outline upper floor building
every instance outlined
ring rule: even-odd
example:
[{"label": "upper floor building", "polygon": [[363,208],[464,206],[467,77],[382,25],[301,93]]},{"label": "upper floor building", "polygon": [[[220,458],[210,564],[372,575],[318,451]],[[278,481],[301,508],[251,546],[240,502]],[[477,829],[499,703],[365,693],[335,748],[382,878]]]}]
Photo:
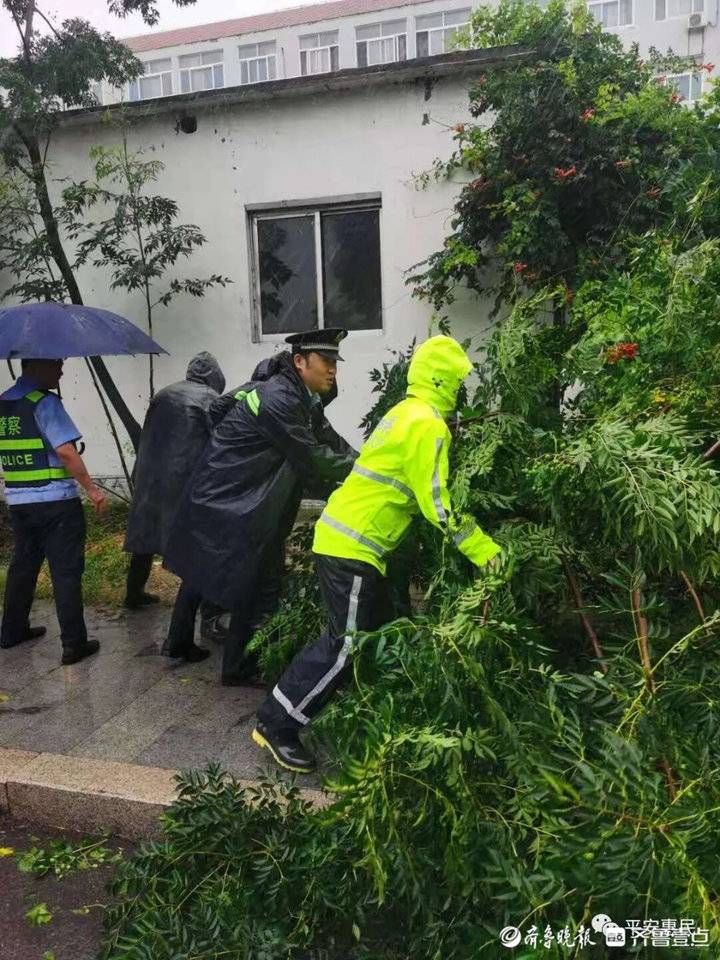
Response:
[{"label": "upper floor building", "polygon": [[[141,100],[296,77],[330,73],[343,69],[389,63],[443,53],[454,46],[458,31],[467,26],[476,3],[466,0],[334,0],[265,14],[126,38],[125,42],[144,64],[144,74],[121,91],[104,85],[95,89],[96,96],[104,103]],[[604,28],[617,34],[627,46],[636,42],[644,53],[652,47],[691,58],[698,65],[720,59],[720,28],[718,24],[718,0],[587,0],[588,8]],[[666,78],[689,103],[700,97],[711,71],[690,68],[686,72]]]}]

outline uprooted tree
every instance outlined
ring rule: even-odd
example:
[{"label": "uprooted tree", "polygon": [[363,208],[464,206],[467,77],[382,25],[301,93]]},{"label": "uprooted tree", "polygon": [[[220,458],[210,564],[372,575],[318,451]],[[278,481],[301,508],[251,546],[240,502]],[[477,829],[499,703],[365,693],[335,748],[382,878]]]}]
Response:
[{"label": "uprooted tree", "polygon": [[[0,59],[0,147],[5,170],[22,178],[26,185],[19,190],[32,196],[32,205],[24,204],[40,222],[33,227],[51,259],[57,281],[63,285],[67,298],[73,303],[82,304],[82,294],[67,252],[48,188],[47,162],[52,136],[65,108],[95,105],[91,85],[105,80],[118,87],[141,73],[141,64],[125,46],[107,33],[99,33],[88,22],[75,18],[56,25],[34,0],[2,0],[2,5],[10,15],[18,33],[19,49],[17,57]],[[92,357],[90,364],[135,448],[139,442],[140,428],[101,358]],[[149,26],[158,22],[158,11],[152,0],[107,0],[108,9],[119,17],[138,12]],[[179,5],[188,5],[195,0],[173,0]],[[38,22],[48,32],[40,34]]]},{"label": "uprooted tree", "polygon": [[[678,929],[654,955],[715,957],[720,916],[720,670],[717,578],[720,571],[720,484],[708,452],[720,414],[720,357],[718,199],[717,93],[692,112],[681,107],[638,65],[642,82],[624,86],[609,67],[626,64],[618,43],[551,2],[547,10],[515,1],[477,14],[477,29],[532,45],[556,37],[541,64],[561,79],[554,97],[564,103],[578,84],[572,37],[595,51],[598,85],[583,91],[575,120],[627,133],[627,153],[652,130],[658,151],[679,130],[683,138],[668,153],[660,217],[649,207],[638,221],[617,211],[615,228],[597,248],[589,230],[568,274],[545,270],[539,250],[507,245],[519,232],[522,212],[491,240],[485,236],[500,212],[475,206],[462,191],[450,240],[427,267],[418,291],[445,308],[455,281],[485,290],[478,267],[489,257],[501,262],[502,311],[478,359],[477,378],[456,431],[452,471],[454,499],[503,545],[505,564],[500,575],[478,575],[441,535],[424,532],[414,579],[426,594],[421,614],[356,639],[351,690],[324,713],[312,735],[328,758],[330,806],[314,810],[291,788],[269,784],[247,791],[215,769],[182,778],[180,797],[166,818],[164,840],[143,849],[119,871],[104,953],[105,958],[297,958],[322,949],[331,959],[380,960],[501,958],[543,955],[553,959],[606,956],[604,939],[591,923],[599,913],[629,927],[627,950],[631,957],[653,942],[652,920],[677,917]],[[515,64],[488,75],[499,130],[509,129],[519,89]],[[379,399],[368,426],[402,395],[406,357],[375,375]],[[656,199],[640,169],[628,205]],[[565,163],[592,182],[594,168],[564,145]],[[581,195],[571,190],[555,207],[569,223]],[[553,321],[555,298],[568,285],[561,337]],[[461,236],[465,263],[444,261]],[[505,927],[518,928],[521,942],[498,939]],[[547,385],[560,385],[551,414]],[[539,171],[546,184],[555,180],[552,166]],[[313,594],[297,589],[296,609]]]}]

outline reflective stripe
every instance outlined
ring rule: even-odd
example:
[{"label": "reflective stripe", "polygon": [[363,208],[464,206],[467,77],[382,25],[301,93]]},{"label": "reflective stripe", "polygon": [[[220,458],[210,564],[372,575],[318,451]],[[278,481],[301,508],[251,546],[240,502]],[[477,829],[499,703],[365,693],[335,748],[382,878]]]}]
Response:
[{"label": "reflective stripe", "polygon": [[44,441],[40,438],[33,438],[29,439],[0,440],[0,450],[17,450],[40,449],[44,449]]},{"label": "reflective stripe", "polygon": [[473,535],[478,528],[476,524],[473,524],[471,528],[467,529],[464,531],[460,531],[453,536],[454,543],[459,547],[463,542]]},{"label": "reflective stripe", "polygon": [[344,642],[333,665],[299,704],[297,710],[301,712],[310,704],[312,700],[320,694],[343,668],[352,647],[352,633],[356,630],[359,595],[362,584],[362,577],[354,576],[349,600]]},{"label": "reflective stripe", "polygon": [[257,416],[259,410],[260,404],[260,399],[258,395],[256,389],[247,394],[246,399],[249,408],[253,414]]},{"label": "reflective stripe", "polygon": [[24,399],[26,399],[31,402],[36,403],[40,401],[46,395],[43,391],[35,390],[27,394]]},{"label": "reflective stripe", "polygon": [[436,438],[436,449],[434,470],[432,480],[432,494],[434,504],[440,523],[447,523],[447,514],[443,505],[441,497],[441,491],[439,467],[440,455],[442,449],[443,441],[441,438]]},{"label": "reflective stripe", "polygon": [[234,399],[240,401],[246,397],[247,396],[247,392],[242,390],[240,390],[234,395]]},{"label": "reflective stripe", "polygon": [[63,468],[47,468],[35,470],[16,471],[5,468],[5,483],[20,483],[28,481],[59,479],[70,479],[71,475]]},{"label": "reflective stripe", "polygon": [[385,555],[385,549],[378,544],[355,531],[324,513],[320,517],[319,522],[323,522],[340,532],[366,546],[379,556]]},{"label": "reflective stripe", "polygon": [[277,685],[273,689],[272,694],[290,716],[303,725],[309,724],[309,718],[293,707],[291,702],[282,692]]},{"label": "reflective stripe", "polygon": [[410,499],[414,499],[413,491],[407,486],[401,482],[395,479],[375,472],[355,463],[352,471],[367,478],[380,483],[392,486],[397,489]]}]

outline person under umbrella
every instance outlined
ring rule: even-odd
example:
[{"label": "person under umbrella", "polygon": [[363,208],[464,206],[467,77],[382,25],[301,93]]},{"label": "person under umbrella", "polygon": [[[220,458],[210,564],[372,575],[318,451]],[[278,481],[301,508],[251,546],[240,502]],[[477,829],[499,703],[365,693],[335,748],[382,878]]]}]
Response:
[{"label": "person under umbrella", "polygon": [[81,434],[67,413],[59,396],[51,392],[59,386],[64,363],[59,359],[24,359],[21,364],[22,372],[16,383],[0,396],[0,453],[14,541],[13,552],[6,579],[2,624],[0,628],[0,648],[7,649],[45,634],[46,627],[30,627],[29,618],[39,572],[44,560],[48,560],[62,642],[62,665],[73,664],[98,651],[100,643],[87,637],[82,594],[86,534],[85,517],[79,497],[78,484],[82,486],[99,515],[106,509],[106,496],[92,480],[76,447]]},{"label": "person under umbrella", "polygon": [[195,615],[202,598],[233,612],[224,648],[221,683],[237,686],[254,678],[255,663],[245,652],[259,619],[275,605],[285,541],[295,521],[304,483],[317,478],[330,486],[342,481],[351,469],[357,454],[333,429],[325,417],[321,397],[334,389],[340,341],[348,332],[341,329],[323,329],[289,336],[291,351],[283,351],[259,372],[265,379],[249,383],[236,394],[234,406],[227,404],[185,493],[167,544],[165,566],[184,580],[176,600],[164,653],[195,662],[207,654],[193,643]]},{"label": "person under umbrella", "polygon": [[[154,554],[164,556],[168,537],[188,476],[202,453],[209,438],[212,425],[210,409],[225,387],[225,378],[215,357],[204,351],[197,354],[189,363],[185,379],[161,389],[151,400],[143,426],[135,469],[133,500],[128,520],[124,549],[131,554],[127,580],[125,606],[133,610],[157,601],[157,597],[145,592]],[[212,633],[211,624],[218,615],[218,610],[203,608],[203,634]]]},{"label": "person under umbrella", "polygon": [[106,497],[91,478],[75,445],[81,434],[64,409],[60,396],[50,392],[58,387],[64,360],[46,358],[91,357],[166,353],[160,345],[124,317],[101,308],[74,304],[42,302],[0,308],[0,358],[22,358],[22,375],[11,388],[0,395],[0,453],[15,544],[6,582],[3,618],[0,627],[0,647],[6,649],[45,633],[45,627],[30,628],[29,616],[37,580],[44,558],[48,560],[61,632],[63,664],[72,664],[98,651],[99,643],[87,639],[82,595],[85,543],[85,518],[78,494],[78,484],[83,487],[98,514],[106,509]]}]

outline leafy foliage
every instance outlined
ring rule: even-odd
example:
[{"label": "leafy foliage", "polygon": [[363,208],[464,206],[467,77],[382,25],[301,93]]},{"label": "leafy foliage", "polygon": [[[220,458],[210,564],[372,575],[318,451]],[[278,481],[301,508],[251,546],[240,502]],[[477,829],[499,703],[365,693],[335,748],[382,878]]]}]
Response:
[{"label": "leafy foliage", "polygon": [[555,288],[558,308],[570,301],[580,282],[591,275],[600,277],[622,261],[623,250],[617,246],[618,232],[641,232],[687,215],[687,203],[708,176],[718,181],[711,157],[719,144],[710,106],[703,122],[681,104],[672,88],[657,84],[657,74],[687,69],[687,60],[655,53],[643,62],[635,46],[627,52],[616,35],[603,31],[584,5],[552,0],[544,6],[524,0],[501,0],[498,9],[483,5],[473,14],[472,45],[486,47],[516,44],[531,52],[523,58],[512,58],[478,78],[470,92],[471,122],[454,127],[455,152],[420,181],[449,177],[464,182],[445,245],[415,274],[416,293],[438,306],[452,301],[454,287],[461,282],[476,290],[495,291],[498,305],[549,285]]},{"label": "leafy foliage", "polygon": [[96,869],[105,863],[119,863],[122,859],[122,851],[113,850],[106,846],[104,839],[75,842],[63,839],[49,841],[48,847],[32,847],[17,856],[17,866],[20,871],[41,877],[51,873],[58,879],[62,879],[72,872]]},{"label": "leafy foliage", "polygon": [[[293,789],[265,783],[253,794],[213,769],[183,778],[183,797],[168,816],[165,840],[120,868],[121,905],[111,917],[105,960],[220,956],[296,958],[321,950],[344,960],[473,960],[508,956],[498,936],[506,925],[519,926],[527,940],[560,930],[543,951],[549,959],[606,956],[589,923],[598,912],[617,920],[688,917],[711,932],[708,948],[693,947],[693,955],[710,959],[718,954],[720,810],[720,620],[714,583],[719,567],[720,485],[708,445],[714,439],[720,366],[715,238],[717,150],[711,109],[681,110],[630,53],[552,0],[546,11],[511,0],[477,14],[476,27],[488,42],[520,42],[541,54],[492,77],[470,94],[478,111],[495,110],[497,131],[470,130],[461,163],[494,163],[488,205],[463,190],[452,235],[424,275],[424,293],[443,306],[461,279],[480,290],[478,265],[499,267],[503,314],[483,349],[472,393],[453,426],[452,496],[504,546],[499,572],[475,572],[447,541],[433,537],[423,555],[424,615],[355,638],[352,687],[319,717],[312,734],[331,749],[330,805],[305,809]],[[535,221],[521,197],[525,163],[513,165],[514,135],[535,138],[543,182],[552,194]],[[370,374],[380,396],[364,423],[368,431],[402,392],[409,355]],[[615,161],[638,148],[642,162],[629,181]],[[666,163],[662,195],[647,196],[646,179]],[[644,953],[642,940],[627,945],[628,957]],[[555,176],[560,163],[576,166],[573,175]],[[654,946],[653,953],[669,959],[678,951]]]},{"label": "leafy foliage", "polygon": [[[178,206],[172,199],[146,193],[148,186],[156,182],[164,167],[162,161],[145,159],[142,155],[129,153],[126,131],[122,130],[122,143],[114,148],[95,147],[90,152],[95,163],[96,181],[73,183],[63,190],[63,219],[68,236],[77,242],[76,268],[90,262],[94,267],[111,269],[110,289],[122,289],[143,294],[149,334],[153,334],[154,309],[160,306],[167,307],[179,293],[200,298],[211,287],[232,282],[229,278],[216,274],[206,278],[166,278],[180,260],[189,258],[207,240],[196,224],[177,224]],[[150,355],[150,397],[154,394],[154,358]],[[87,218],[97,207],[108,216],[96,221]],[[158,283],[165,289],[156,290]]]}]

